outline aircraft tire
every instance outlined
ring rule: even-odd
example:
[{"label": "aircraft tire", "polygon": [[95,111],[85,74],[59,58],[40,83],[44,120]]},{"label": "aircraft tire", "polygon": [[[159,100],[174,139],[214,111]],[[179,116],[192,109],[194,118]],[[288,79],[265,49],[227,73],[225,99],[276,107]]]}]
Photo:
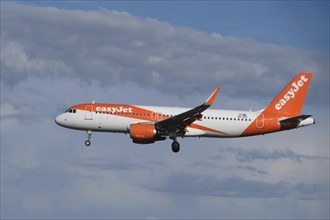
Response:
[{"label": "aircraft tire", "polygon": [[86,146],[90,146],[91,145],[91,141],[87,140],[86,139],[85,144]]},{"label": "aircraft tire", "polygon": [[172,150],[175,154],[176,153],[180,151],[180,144],[176,141],[175,140],[172,144]]}]

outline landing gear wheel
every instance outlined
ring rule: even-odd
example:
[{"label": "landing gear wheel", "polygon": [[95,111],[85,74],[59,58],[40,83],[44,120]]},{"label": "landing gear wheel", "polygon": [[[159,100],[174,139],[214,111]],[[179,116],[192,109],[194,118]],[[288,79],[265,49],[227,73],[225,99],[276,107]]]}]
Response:
[{"label": "landing gear wheel", "polygon": [[91,141],[92,131],[90,130],[88,130],[86,131],[87,135],[87,140],[85,141],[85,145],[88,146],[92,145],[91,144],[91,142],[90,139]]},{"label": "landing gear wheel", "polygon": [[176,141],[175,140],[172,144],[172,150],[175,154],[176,153],[180,151],[180,144]]}]

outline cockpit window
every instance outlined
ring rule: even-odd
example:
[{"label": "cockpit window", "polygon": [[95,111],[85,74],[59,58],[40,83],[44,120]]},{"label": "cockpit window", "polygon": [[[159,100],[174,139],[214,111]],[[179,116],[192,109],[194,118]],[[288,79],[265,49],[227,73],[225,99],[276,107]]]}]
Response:
[{"label": "cockpit window", "polygon": [[72,113],[76,113],[76,109],[73,109],[70,108],[64,112]]}]

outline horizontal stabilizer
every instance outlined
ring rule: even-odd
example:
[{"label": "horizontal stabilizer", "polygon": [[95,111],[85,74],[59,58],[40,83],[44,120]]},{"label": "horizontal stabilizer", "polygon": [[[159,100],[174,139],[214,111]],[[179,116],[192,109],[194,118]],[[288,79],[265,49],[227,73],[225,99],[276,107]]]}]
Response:
[{"label": "horizontal stabilizer", "polygon": [[308,118],[312,116],[313,115],[299,115],[301,116],[291,117],[293,118],[284,119],[279,121],[280,124],[282,129],[290,129],[298,127],[301,122]]}]

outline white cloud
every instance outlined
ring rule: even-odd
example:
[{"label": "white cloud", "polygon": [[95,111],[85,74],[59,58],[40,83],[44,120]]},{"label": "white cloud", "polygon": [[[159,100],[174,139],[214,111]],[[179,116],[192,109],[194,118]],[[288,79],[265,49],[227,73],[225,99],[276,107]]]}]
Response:
[{"label": "white cloud", "polygon": [[[12,70],[29,70],[30,76],[53,75],[60,77],[70,76],[85,81],[97,80],[103,87],[115,83],[120,83],[124,84],[133,82],[143,87],[154,88],[169,93],[186,93],[195,90],[205,92],[219,85],[223,86],[225,94],[245,96],[270,96],[282,88],[291,77],[300,71],[313,71],[320,78],[327,78],[327,63],[328,55],[317,52],[312,52],[256,42],[251,39],[224,37],[219,34],[209,34],[188,28],[176,27],[164,22],[136,17],[124,12],[115,12],[104,9],[96,11],[72,11],[4,3],[2,16],[2,46],[7,51],[2,62],[3,76],[13,75]],[[160,85],[157,81],[147,80],[156,72],[164,79]],[[17,84],[21,78],[8,78],[7,83]]]},{"label": "white cloud", "polygon": [[14,85],[18,82],[26,79],[30,76],[45,77],[54,77],[61,73],[65,74],[70,72],[70,68],[66,66],[62,60],[58,60],[46,59],[42,57],[34,58],[30,58],[19,44],[15,42],[4,43],[1,40],[1,57],[2,75],[1,73],[2,80],[10,84],[13,83]]}]

